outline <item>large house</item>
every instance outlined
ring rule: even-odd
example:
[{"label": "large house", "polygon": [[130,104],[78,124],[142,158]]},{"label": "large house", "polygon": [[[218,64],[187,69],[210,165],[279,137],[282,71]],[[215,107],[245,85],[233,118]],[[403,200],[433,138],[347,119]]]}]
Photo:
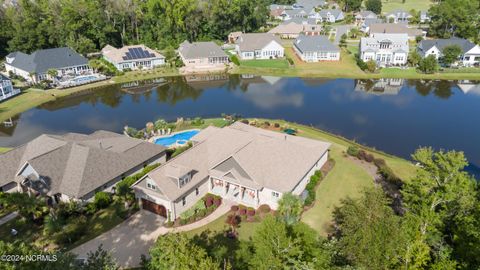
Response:
[{"label": "large house", "polygon": [[7,77],[1,74],[0,75],[0,101],[7,99],[20,93],[20,90],[18,89],[13,88],[13,86],[11,80]]},{"label": "large house", "polygon": [[268,31],[268,33],[274,34],[279,36],[284,39],[293,39],[297,38],[300,34],[311,35],[318,35],[321,33],[322,27],[315,19],[307,18],[296,18],[291,20],[283,22],[283,23],[275,27]]},{"label": "large house", "polygon": [[463,66],[475,66],[480,65],[480,46],[471,42],[468,40],[460,38],[452,38],[448,39],[441,39],[423,40],[418,44],[417,51],[422,57],[426,57],[430,55],[434,55],[437,60],[443,57],[443,51],[447,46],[456,45],[460,47],[462,51],[459,61]]},{"label": "large house", "polygon": [[376,19],[378,18],[376,14],[374,12],[367,10],[366,10],[358,12],[355,16],[355,19],[357,24],[360,25],[367,19]]},{"label": "large house", "polygon": [[409,20],[413,17],[410,13],[402,10],[395,10],[385,15],[387,22],[392,23],[404,23],[408,24]]},{"label": "large house", "polygon": [[0,155],[0,191],[9,192],[27,192],[31,194],[46,196],[51,203],[73,200],[82,202],[91,200],[97,191],[114,191],[115,184],[123,178],[137,172],[147,165],[153,163],[164,163],[166,159],[165,152],[165,147],[149,143],[122,135],[106,131],[98,131],[88,135],[73,133],[69,133],[62,136],[54,135],[42,135],[28,143]]},{"label": "large house", "polygon": [[377,33],[394,34],[401,34],[403,33],[407,34],[410,40],[414,40],[418,37],[420,37],[424,38],[426,34],[427,33],[421,30],[422,29],[412,28],[409,27],[405,24],[382,23],[376,23],[370,25],[368,31],[369,35],[371,36]]},{"label": "large house", "polygon": [[301,60],[308,62],[331,61],[340,61],[340,48],[328,40],[328,37],[324,36],[310,36],[300,35],[295,41],[293,45],[294,50]]},{"label": "large house", "polygon": [[369,37],[361,38],[360,47],[360,57],[364,62],[372,60],[376,62],[379,66],[402,65],[406,65],[409,51],[409,40],[407,34],[389,34],[377,33]]},{"label": "large house", "polygon": [[7,55],[5,65],[6,71],[22,77],[27,81],[36,83],[43,80],[52,79],[52,75],[49,75],[49,70],[56,70],[56,76],[61,77],[65,75],[71,75],[76,76],[91,73],[91,69],[88,65],[88,61],[86,58],[67,47],[63,47],[61,48],[57,48],[38,50],[29,55],[22,52],[14,52]]},{"label": "large house", "polygon": [[265,203],[275,210],[278,206],[277,202],[285,192],[290,192],[299,195],[303,193],[311,175],[322,167],[328,160],[329,143],[280,133],[261,129],[237,122],[231,126],[223,128],[209,127],[202,131],[192,138],[193,147],[149,173],[138,181],[132,186],[137,198],[144,208],[174,220],[191,207],[207,193],[212,193],[234,202],[256,208]]},{"label": "large house", "polygon": [[327,22],[334,23],[340,21],[341,21],[345,18],[344,14],[341,10],[337,9],[322,9],[322,10],[318,12],[318,19],[322,22]]},{"label": "large house", "polygon": [[280,39],[271,33],[242,33],[237,39],[235,43],[235,50],[238,56],[243,60],[259,59],[263,59],[284,58],[284,49],[281,43]]},{"label": "large house", "polygon": [[222,68],[230,62],[227,55],[218,45],[213,42],[197,42],[191,43],[185,40],[180,46],[178,50],[179,55],[182,60],[184,64],[187,68],[200,69]]},{"label": "large house", "polygon": [[125,46],[118,49],[110,45],[106,45],[102,50],[102,55],[105,60],[113,64],[118,70],[122,71],[126,69],[134,70],[139,69],[151,69],[165,64],[165,57],[159,53],[149,48],[144,45],[139,45]]}]

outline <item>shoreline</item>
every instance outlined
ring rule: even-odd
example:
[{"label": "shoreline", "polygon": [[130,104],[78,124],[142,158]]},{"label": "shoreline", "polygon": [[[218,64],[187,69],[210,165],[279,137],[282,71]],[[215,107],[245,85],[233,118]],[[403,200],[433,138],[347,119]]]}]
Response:
[{"label": "shoreline", "polygon": [[[226,73],[231,75],[254,74],[258,76],[268,76],[310,78],[341,79],[377,79],[388,78],[428,80],[480,80],[480,72],[476,73],[447,73],[425,74],[418,73],[409,69],[405,70],[399,69],[389,69],[387,71],[376,73],[366,73],[360,70],[343,70],[340,68],[332,68],[336,65],[346,65],[341,62],[339,63],[313,63],[320,68],[310,69],[305,67],[272,68],[264,67],[252,67],[236,66],[226,72],[193,73],[189,75]],[[60,90],[56,89],[45,90],[30,88],[22,91],[22,93],[5,101],[0,104],[0,122],[4,121],[14,116],[46,103],[77,94],[88,91],[94,91],[99,88],[108,87],[106,86],[141,80],[145,80],[154,78],[180,76],[187,76],[190,74],[180,74],[178,69],[167,68],[143,71],[132,71],[120,76],[115,76],[107,80]]]}]

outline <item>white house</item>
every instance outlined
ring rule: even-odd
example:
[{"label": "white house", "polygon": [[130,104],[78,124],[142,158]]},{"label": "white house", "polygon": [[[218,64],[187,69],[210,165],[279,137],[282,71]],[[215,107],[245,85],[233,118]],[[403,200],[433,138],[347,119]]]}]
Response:
[{"label": "white house", "polygon": [[329,143],[280,133],[261,129],[237,122],[231,126],[223,128],[209,127],[205,129],[192,138],[193,147],[154,170],[132,185],[136,196],[143,208],[174,220],[182,213],[191,207],[207,193],[212,193],[234,202],[256,208],[263,204],[267,204],[273,209],[277,209],[279,200],[285,192],[291,192],[298,195],[303,193],[311,175],[316,171],[322,168],[328,159]]},{"label": "white house", "polygon": [[20,93],[20,90],[18,89],[13,88],[13,86],[11,80],[7,77],[1,74],[0,75],[0,101],[5,100]]},{"label": "white house", "polygon": [[73,200],[83,202],[92,200],[96,192],[101,191],[113,192],[116,183],[125,177],[142,170],[144,166],[153,163],[164,163],[166,159],[165,147],[107,131],[98,131],[88,135],[75,133],[68,133],[64,135],[42,135],[27,143],[0,155],[0,191],[9,192],[26,192],[47,197],[51,203]]},{"label": "white house", "polygon": [[280,39],[271,33],[244,33],[238,37],[235,43],[235,49],[239,58],[243,60],[260,59],[267,59],[280,58],[284,57],[284,49],[281,43]]},{"label": "white house", "polygon": [[396,10],[389,13],[385,16],[387,21],[387,22],[398,23],[407,23],[408,25],[409,20],[413,17],[410,13],[402,10]]},{"label": "white house", "polygon": [[447,47],[452,45],[456,45],[460,47],[462,51],[462,53],[459,58],[459,63],[467,67],[480,65],[480,46],[469,41],[469,40],[458,38],[452,38],[448,39],[441,39],[423,40],[418,44],[417,51],[422,57],[426,57],[430,55],[434,55],[437,60],[443,58],[443,50]]},{"label": "white house", "polygon": [[308,62],[331,61],[340,61],[340,48],[328,40],[328,37],[324,36],[311,36],[301,35],[294,41],[293,48],[296,53],[303,61]]},{"label": "white house", "polygon": [[134,70],[139,69],[151,69],[165,64],[165,57],[159,53],[149,48],[142,44],[143,45],[139,45],[125,46],[118,49],[110,45],[106,45],[102,50],[102,55],[105,60],[113,64],[118,70],[122,71],[126,69]]},{"label": "white house", "polygon": [[75,76],[89,74],[93,71],[88,65],[88,61],[86,58],[67,47],[60,48],[57,48],[38,50],[29,55],[22,52],[14,52],[7,55],[5,65],[6,71],[22,77],[29,82],[38,82],[43,80],[52,79],[48,72],[50,70],[55,70],[57,74],[56,76],[61,77],[67,75]]},{"label": "white house", "polygon": [[406,65],[409,51],[409,39],[407,34],[390,34],[376,33],[369,37],[361,38],[360,47],[360,58],[366,62],[372,60],[376,62],[379,66],[402,65]]}]

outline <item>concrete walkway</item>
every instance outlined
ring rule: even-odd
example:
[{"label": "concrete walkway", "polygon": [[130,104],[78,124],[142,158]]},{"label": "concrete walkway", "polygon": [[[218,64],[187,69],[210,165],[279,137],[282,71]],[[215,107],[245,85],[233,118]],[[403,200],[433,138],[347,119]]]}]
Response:
[{"label": "concrete walkway", "polygon": [[158,237],[170,232],[180,232],[192,230],[201,227],[222,216],[229,212],[232,203],[225,201],[211,214],[205,218],[196,222],[183,226],[175,228],[167,228],[162,225],[166,219],[148,211],[142,210],[132,216],[128,219],[111,230],[73,249],[72,252],[80,258],[86,258],[88,253],[94,251],[102,244],[104,249],[110,252],[121,268],[132,268],[140,266],[141,259],[141,255],[148,255],[148,251],[154,244]]},{"label": "concrete walkway", "polygon": [[0,226],[12,220],[18,216],[18,212],[16,211],[13,212],[6,215],[0,219]]}]

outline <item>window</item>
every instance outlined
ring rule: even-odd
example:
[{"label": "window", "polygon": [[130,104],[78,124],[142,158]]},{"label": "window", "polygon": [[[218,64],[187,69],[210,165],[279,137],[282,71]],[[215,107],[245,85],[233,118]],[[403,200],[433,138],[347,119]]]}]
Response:
[{"label": "window", "polygon": [[154,190],[156,190],[156,186],[154,182],[150,179],[147,179],[146,182],[147,188]]},{"label": "window", "polygon": [[196,195],[198,196],[199,195],[199,191],[198,186],[195,190]]},{"label": "window", "polygon": [[183,197],[182,200],[182,205],[185,206],[186,204],[186,197]]},{"label": "window", "polygon": [[272,197],[279,198],[279,193],[278,192],[274,192],[273,190],[272,195]]}]

